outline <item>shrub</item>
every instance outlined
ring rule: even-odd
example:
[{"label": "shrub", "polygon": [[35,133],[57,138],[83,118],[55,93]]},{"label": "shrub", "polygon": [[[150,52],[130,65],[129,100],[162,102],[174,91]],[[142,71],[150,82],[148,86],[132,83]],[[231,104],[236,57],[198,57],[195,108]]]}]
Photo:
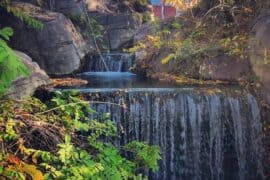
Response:
[{"label": "shrub", "polygon": [[[89,102],[82,100],[79,95],[73,92],[69,93],[56,92],[56,94],[48,104],[45,104],[36,99],[32,98],[19,104],[9,100],[3,100],[0,106],[0,129],[2,129],[0,136],[1,148],[0,159],[0,177],[15,179],[13,178],[24,179],[29,175],[33,179],[142,179],[144,175],[136,173],[139,168],[147,168],[155,171],[159,168],[157,162],[160,158],[160,152],[158,146],[150,146],[145,143],[134,141],[129,143],[122,147],[118,147],[113,144],[113,140],[117,137],[117,130],[114,123],[105,118],[102,122],[95,120],[90,120],[89,115],[95,112],[89,107]],[[128,158],[123,156],[127,152],[132,155]]]}]

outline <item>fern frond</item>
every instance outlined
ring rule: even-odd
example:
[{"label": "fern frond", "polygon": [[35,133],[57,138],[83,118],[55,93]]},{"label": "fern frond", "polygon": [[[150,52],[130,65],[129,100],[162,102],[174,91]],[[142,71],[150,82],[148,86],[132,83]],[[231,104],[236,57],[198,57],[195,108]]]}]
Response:
[{"label": "fern frond", "polygon": [[[14,51],[9,47],[4,39],[0,38],[0,95],[3,95],[6,91],[11,85],[14,80],[21,76],[25,76],[25,77],[29,76],[29,72],[27,68],[20,60]],[[13,30],[10,28],[4,28],[0,30],[0,34],[2,38],[8,39],[13,34]]]},{"label": "fern frond", "polygon": [[42,30],[40,29],[42,29],[44,25],[39,21],[34,18],[33,18],[26,13],[19,9],[20,8],[9,6],[6,7],[6,8],[9,13],[11,13],[22,21],[26,23],[28,25],[36,29]]},{"label": "fern frond", "polygon": [[32,17],[26,12],[23,11],[25,10],[22,10],[16,7],[13,7],[11,1],[9,0],[3,0],[0,2],[0,6],[6,9],[7,11],[8,12],[12,14],[16,17],[20,19],[20,20],[24,22],[28,25],[36,29],[42,29],[44,25],[39,21]]},{"label": "fern frond", "polygon": [[0,30],[0,36],[6,40],[10,40],[9,39],[13,34],[13,29],[9,27],[4,27],[4,28]]}]

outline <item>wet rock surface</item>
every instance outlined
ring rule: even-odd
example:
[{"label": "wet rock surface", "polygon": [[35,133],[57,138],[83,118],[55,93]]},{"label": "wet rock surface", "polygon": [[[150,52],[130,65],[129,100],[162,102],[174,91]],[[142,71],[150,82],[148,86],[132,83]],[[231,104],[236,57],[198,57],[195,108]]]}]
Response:
[{"label": "wet rock surface", "polygon": [[36,62],[33,62],[31,58],[27,55],[19,51],[15,51],[20,59],[30,71],[30,73],[29,77],[20,77],[12,83],[12,85],[6,94],[10,97],[14,99],[23,99],[24,97],[28,97],[32,95],[38,87],[45,85],[47,85],[51,82],[48,76],[44,70],[40,69],[40,68]]}]

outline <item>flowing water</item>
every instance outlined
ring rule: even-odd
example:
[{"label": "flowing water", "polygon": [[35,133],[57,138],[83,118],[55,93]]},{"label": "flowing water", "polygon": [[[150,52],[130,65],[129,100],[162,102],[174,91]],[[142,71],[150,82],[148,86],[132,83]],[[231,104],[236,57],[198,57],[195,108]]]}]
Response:
[{"label": "flowing water", "polygon": [[107,54],[102,54],[102,58],[99,56],[98,56],[92,61],[87,65],[87,71],[92,72],[103,72],[107,71],[106,67],[107,66],[109,71],[116,72],[127,72],[132,65],[133,63],[133,55],[132,55],[128,53],[105,53]]},{"label": "flowing water", "polygon": [[110,104],[91,104],[91,107],[95,109],[101,117],[103,113],[110,113],[110,117],[117,125],[122,132],[121,137],[117,143],[121,145],[134,140],[146,141],[160,146],[162,153],[162,159],[159,163],[160,167],[158,173],[146,172],[150,179],[201,180],[257,180],[264,179],[262,164],[262,148],[261,133],[262,127],[259,107],[255,97],[247,93],[236,87],[182,87],[154,86],[150,87],[140,81],[136,75],[128,72],[120,72],[124,69],[130,69],[131,63],[125,68],[118,68],[122,66],[107,65],[115,72],[93,72],[94,71],[104,71],[99,61],[92,72],[88,72],[81,74],[80,77],[87,79],[93,87],[82,87],[78,89],[87,96],[89,100],[102,101],[120,104],[121,106]]},{"label": "flowing water", "polygon": [[260,113],[256,100],[252,95],[248,94],[240,97],[232,96],[222,93],[212,93],[196,88],[146,88],[125,90],[109,89],[101,91],[98,89],[92,89],[83,93],[87,93],[90,100],[110,102],[121,104],[124,108],[115,105],[103,104],[92,104],[92,107],[101,114],[110,112],[111,118],[118,126],[124,132],[119,143],[122,144],[135,140],[146,141],[160,146],[162,151],[162,159],[159,172],[155,174],[150,173],[150,179],[181,179],[185,180],[194,179],[211,179],[215,180],[224,179],[229,180],[238,179],[245,180],[250,179],[254,180],[263,178],[261,159],[261,143],[260,134],[261,130]]}]

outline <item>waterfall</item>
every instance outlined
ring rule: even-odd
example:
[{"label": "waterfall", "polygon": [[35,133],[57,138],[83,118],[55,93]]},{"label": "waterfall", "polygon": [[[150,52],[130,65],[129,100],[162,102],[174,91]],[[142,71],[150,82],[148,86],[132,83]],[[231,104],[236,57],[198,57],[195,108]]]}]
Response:
[{"label": "waterfall", "polygon": [[[138,89],[134,88],[125,90],[109,89],[90,89],[84,92],[90,100],[110,102],[121,104],[127,108],[123,108],[109,104],[91,104],[91,107],[101,114],[110,112],[110,117],[124,132],[117,143],[122,144],[135,140],[146,141],[160,146],[162,153],[162,160],[159,162],[160,168],[157,173],[147,172],[150,179],[194,180],[257,180],[264,179],[261,158],[262,151],[261,132],[262,127],[259,108],[256,100],[251,94],[233,95],[229,95],[225,93],[210,93],[196,89],[188,88],[146,88]],[[96,118],[96,114],[91,118]]]},{"label": "waterfall", "polygon": [[[169,87],[165,84],[158,83],[152,84],[152,82],[141,78],[127,71],[133,66],[133,55],[125,53],[109,53],[102,56],[105,63],[97,57],[89,63],[86,71],[78,76],[89,81],[91,88],[87,87],[76,88],[87,97],[89,101],[94,101],[111,102],[107,104],[89,104],[99,114],[93,114],[91,118],[94,119],[102,117],[104,113],[110,113],[110,119],[116,123],[120,133],[119,139],[114,142],[118,145],[123,145],[134,140],[145,141],[151,144],[158,145],[161,149],[162,155],[162,159],[159,163],[159,171],[154,173],[149,171],[143,170],[144,174],[148,175],[149,179],[160,180],[256,180],[265,179],[263,172],[262,157],[263,146],[261,137],[262,127],[259,108],[256,100],[252,95],[234,89],[235,87],[222,88],[217,91],[200,87],[186,88],[182,87],[174,88]],[[106,64],[108,68],[103,65]]]},{"label": "waterfall", "polygon": [[[105,53],[107,54],[102,54],[103,60],[103,62],[100,58],[100,56],[94,57],[92,61],[88,64],[87,71],[94,72],[105,72],[109,70],[109,71],[118,72],[128,72],[131,67],[132,67],[133,63],[133,55],[128,53]],[[104,63],[106,64],[107,68],[105,67]]]}]

